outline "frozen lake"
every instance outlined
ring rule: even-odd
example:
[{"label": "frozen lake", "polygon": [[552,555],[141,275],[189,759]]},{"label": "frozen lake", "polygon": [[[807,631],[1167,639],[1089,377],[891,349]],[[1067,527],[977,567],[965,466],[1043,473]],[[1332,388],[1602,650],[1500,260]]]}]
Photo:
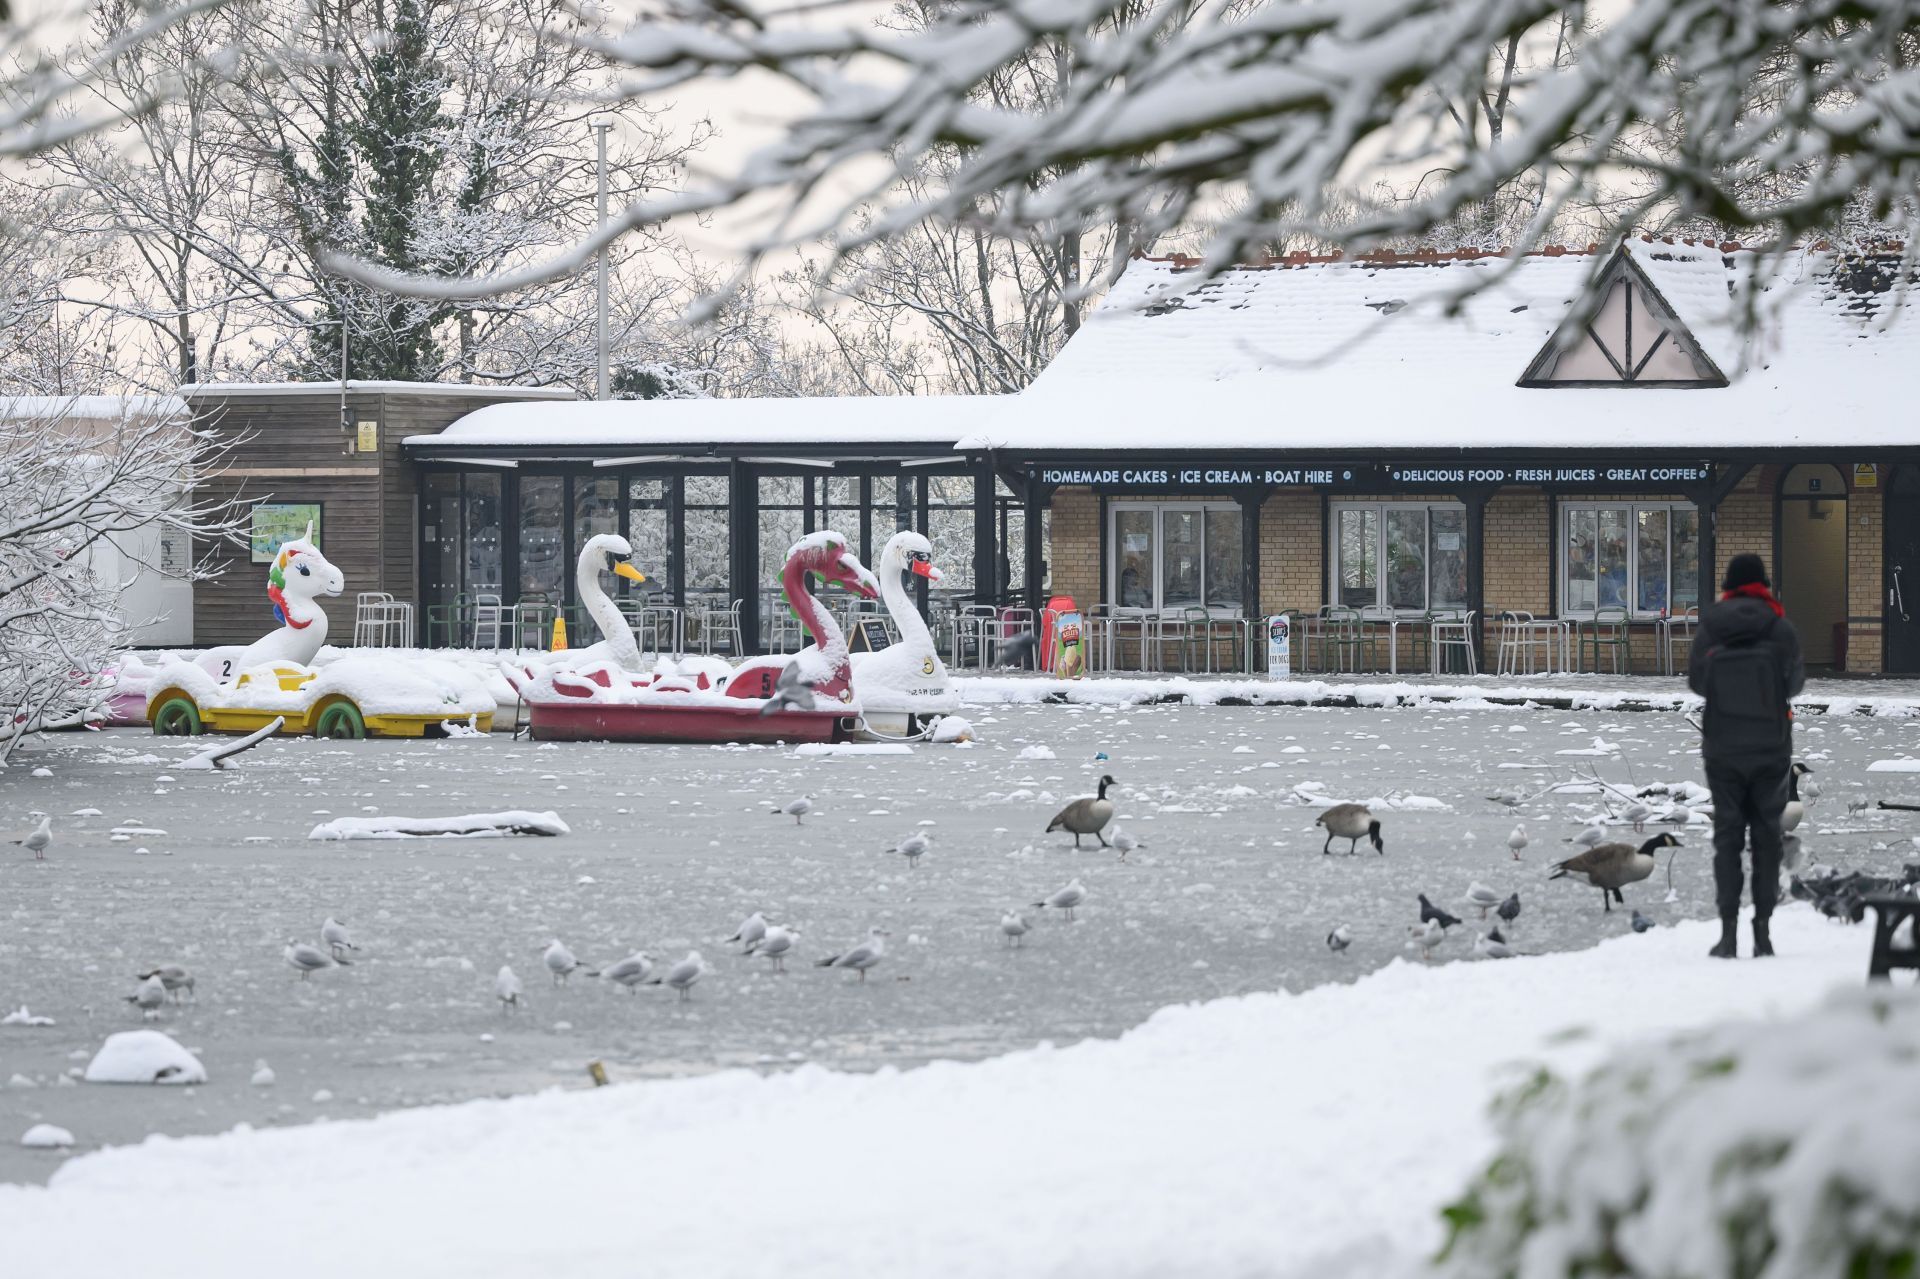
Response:
[{"label": "frozen lake", "polygon": [[[18,1134],[42,1119],[73,1130],[83,1150],[142,1138],[365,1115],[387,1109],[587,1083],[586,1063],[600,1059],[615,1080],[806,1060],[858,1070],[1120,1033],[1166,1004],[1347,979],[1397,959],[1420,892],[1470,918],[1459,898],[1473,879],[1524,899],[1512,940],[1529,951],[1583,947],[1628,929],[1626,913],[1602,914],[1598,892],[1545,877],[1599,797],[1574,791],[1532,798],[1518,811],[1534,841],[1517,863],[1505,846],[1517,814],[1483,798],[1494,790],[1530,794],[1589,770],[1620,784],[1697,779],[1694,729],[1679,715],[1525,710],[1011,706],[971,712],[982,739],[970,748],[920,747],[911,755],[796,759],[791,750],[518,743],[502,738],[417,743],[272,741],[223,774],[169,770],[193,746],[131,730],[60,737],[21,757],[0,781],[6,826],[23,834],[30,808],[56,815],[56,843],[45,866],[10,846],[0,861],[0,1005],[55,1017],[55,1028],[0,1026],[0,1180],[45,1180],[61,1156],[20,1149]],[[1803,832],[1814,860],[1887,871],[1911,857],[1920,814],[1846,815],[1849,797],[1920,796],[1920,777],[1865,773],[1868,763],[1914,750],[1911,720],[1805,718],[1800,743],[1824,792]],[[143,1024],[127,1003],[138,968],[182,962],[198,976],[198,1004],[166,1008],[159,1026],[201,1055],[212,1081],[194,1090],[61,1083],[110,1032]],[[565,838],[317,842],[307,832],[330,816],[445,815],[506,808],[555,809],[573,828]],[[715,967],[686,1004],[657,988],[631,995],[583,977],[554,990],[538,953],[556,935],[596,967],[640,947],[669,962],[697,946]],[[1041,832],[1064,801],[1090,792],[1102,770],[1118,778],[1119,823],[1149,845],[1129,859]],[[1385,797],[1414,807],[1382,812],[1387,855],[1321,857],[1314,786],[1328,799]],[[1712,913],[1706,826],[1694,825],[1672,871],[1680,900],[1667,905],[1664,878],[1625,890],[1629,903],[1662,921]],[[802,928],[801,959],[782,977],[720,943],[751,909]],[[299,981],[280,956],[288,938],[315,941],[326,914],[346,919],[362,949],[354,964]],[[1002,948],[998,917],[1080,876],[1090,895],[1077,923],[1036,916],[1024,951]],[[891,929],[890,955],[866,984],[810,965],[877,924]],[[502,962],[525,980],[530,1008],[504,1017],[491,991]],[[915,871],[889,850],[918,828],[934,846]],[[816,806],[802,827],[769,811],[804,793]],[[1349,954],[1330,956],[1322,939],[1342,921],[1357,934]],[[257,1058],[278,1074],[272,1088],[248,1086]],[[1459,929],[1437,959],[1462,959],[1470,947]],[[113,841],[115,826],[152,831]]]}]

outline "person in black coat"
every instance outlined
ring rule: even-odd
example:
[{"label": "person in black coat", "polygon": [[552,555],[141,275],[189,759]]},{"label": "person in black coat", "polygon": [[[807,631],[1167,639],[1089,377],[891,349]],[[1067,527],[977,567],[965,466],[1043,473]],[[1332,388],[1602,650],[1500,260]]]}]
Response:
[{"label": "person in black coat", "polygon": [[1754,955],[1760,957],[1774,954],[1768,926],[1777,899],[1783,846],[1782,815],[1788,799],[1792,749],[1791,698],[1801,692],[1806,678],[1799,639],[1780,602],[1772,594],[1763,561],[1755,554],[1739,554],[1730,561],[1720,601],[1703,608],[1689,660],[1689,687],[1704,698],[1702,755],[1713,804],[1714,870],[1722,935],[1710,955],[1725,958],[1736,957],[1736,925],[1743,884],[1743,849],[1751,833]]}]

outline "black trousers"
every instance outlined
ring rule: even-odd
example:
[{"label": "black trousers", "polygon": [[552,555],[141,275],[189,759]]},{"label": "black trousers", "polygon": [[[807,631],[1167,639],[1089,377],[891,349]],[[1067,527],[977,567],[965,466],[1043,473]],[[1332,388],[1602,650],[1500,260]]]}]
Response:
[{"label": "black trousers", "polygon": [[1714,869],[1719,913],[1724,918],[1738,914],[1743,885],[1743,851],[1751,832],[1753,868],[1752,900],[1756,919],[1768,919],[1777,903],[1783,848],[1782,814],[1788,799],[1789,757],[1750,761],[1709,761],[1705,767],[1713,804]]}]

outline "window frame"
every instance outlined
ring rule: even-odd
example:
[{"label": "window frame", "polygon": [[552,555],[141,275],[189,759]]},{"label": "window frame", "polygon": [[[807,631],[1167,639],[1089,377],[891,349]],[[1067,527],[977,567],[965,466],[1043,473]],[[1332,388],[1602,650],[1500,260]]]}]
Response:
[{"label": "window frame", "polygon": [[[1461,513],[1462,554],[1473,555],[1473,549],[1467,545],[1466,503],[1455,500],[1419,500],[1405,501],[1376,498],[1344,498],[1328,502],[1325,531],[1327,575],[1325,599],[1331,607],[1349,607],[1381,615],[1388,613],[1398,617],[1418,617],[1436,611],[1432,598],[1432,578],[1435,550],[1432,512],[1441,510]],[[1421,510],[1425,529],[1422,583],[1423,606],[1415,608],[1393,606],[1386,603],[1389,589],[1388,512]],[[1376,571],[1373,604],[1347,606],[1341,598],[1340,514],[1351,509],[1375,512],[1374,548]],[[1440,606],[1439,611],[1461,611],[1471,606],[1465,602]]]},{"label": "window frame", "polygon": [[[1693,502],[1675,499],[1561,500],[1554,530],[1555,583],[1561,618],[1591,620],[1600,608],[1576,609],[1569,607],[1568,542],[1571,522],[1576,513],[1592,514],[1597,528],[1601,511],[1617,511],[1624,515],[1627,540],[1624,597],[1628,619],[1633,622],[1655,621],[1663,616],[1674,615],[1674,586],[1675,512],[1693,513],[1695,553],[1699,554],[1700,522],[1699,507]],[[1639,609],[1640,565],[1639,536],[1641,512],[1666,511],[1666,601],[1663,609],[1650,611]],[[1687,607],[1698,607],[1702,600]]]},{"label": "window frame", "polygon": [[[1105,598],[1113,614],[1132,617],[1158,615],[1167,611],[1164,593],[1166,537],[1164,516],[1168,511],[1199,516],[1198,558],[1199,596],[1203,602],[1209,594],[1209,571],[1207,566],[1206,533],[1208,512],[1231,512],[1242,521],[1243,537],[1245,514],[1242,504],[1234,500],[1188,499],[1165,501],[1127,499],[1107,502],[1108,562],[1104,570]],[[1144,608],[1118,604],[1121,554],[1119,544],[1119,520],[1122,513],[1144,512],[1152,514],[1153,559],[1152,605]],[[1249,616],[1244,599],[1238,606],[1197,604],[1180,606],[1181,612],[1188,608],[1204,609],[1211,617],[1231,619]]]}]

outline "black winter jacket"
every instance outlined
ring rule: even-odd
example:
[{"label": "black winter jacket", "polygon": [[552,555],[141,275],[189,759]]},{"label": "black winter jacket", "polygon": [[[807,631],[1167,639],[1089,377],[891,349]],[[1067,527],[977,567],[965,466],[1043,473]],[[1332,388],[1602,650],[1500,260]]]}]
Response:
[{"label": "black winter jacket", "polygon": [[[1804,690],[1805,670],[1798,634],[1788,618],[1776,616],[1764,600],[1747,596],[1738,596],[1711,604],[1702,610],[1689,658],[1689,685],[1696,694],[1707,696],[1706,680],[1710,655],[1716,647],[1752,639],[1771,650],[1784,685],[1783,702]],[[1783,725],[1778,747],[1762,750],[1750,746],[1736,747],[1714,741],[1714,718],[1710,711],[1703,719],[1706,729],[1702,744],[1703,758],[1733,763],[1785,758],[1791,753],[1791,726]]]}]

